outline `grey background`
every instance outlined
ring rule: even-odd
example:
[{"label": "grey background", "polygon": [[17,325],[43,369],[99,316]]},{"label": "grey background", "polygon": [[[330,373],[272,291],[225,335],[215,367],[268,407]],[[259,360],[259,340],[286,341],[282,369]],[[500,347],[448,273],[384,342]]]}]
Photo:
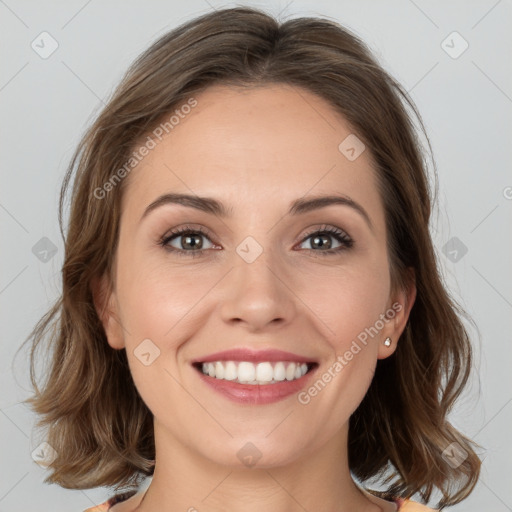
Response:
[{"label": "grey background", "polygon": [[[473,495],[451,511],[512,511],[512,495],[510,484],[512,449],[509,440],[512,415],[511,355],[510,340],[512,312],[511,265],[512,184],[511,165],[512,76],[510,66],[512,51],[512,1],[444,1],[396,0],[383,2],[347,0],[318,2],[294,0],[288,1],[237,3],[262,7],[283,18],[310,15],[327,15],[352,29],[368,43],[382,63],[410,92],[426,123],[439,173],[439,208],[431,226],[448,286],[479,326],[480,336],[470,327],[476,350],[475,370],[471,385],[450,417],[455,425],[484,447],[482,477]],[[30,456],[42,440],[33,431],[35,416],[20,402],[30,394],[26,350],[13,361],[14,354],[32,327],[59,292],[62,245],[57,222],[57,200],[61,180],[76,143],[132,60],[159,36],[184,21],[215,8],[236,5],[200,0],[181,1],[92,0],[54,1],[0,0],[1,65],[0,69],[1,149],[0,227],[1,235],[0,312],[1,316],[0,393],[0,512],[28,510],[80,511],[109,497],[109,489],[79,491],[43,484],[45,472]],[[30,45],[46,30],[60,45],[48,59],[41,58]],[[450,57],[441,44],[455,30],[470,44],[458,58]],[[55,245],[56,253],[35,254],[45,236]],[[448,38],[452,53],[462,48],[460,40]]]}]

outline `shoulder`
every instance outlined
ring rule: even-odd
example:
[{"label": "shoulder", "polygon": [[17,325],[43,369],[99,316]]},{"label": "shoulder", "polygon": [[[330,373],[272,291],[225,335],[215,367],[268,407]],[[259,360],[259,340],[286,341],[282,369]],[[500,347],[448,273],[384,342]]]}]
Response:
[{"label": "shoulder", "polygon": [[109,500],[107,501],[91,508],[86,509],[84,512],[107,512],[110,507]]},{"label": "shoulder", "polygon": [[[116,495],[103,503],[91,508],[86,509],[84,512],[107,512],[116,504],[127,500],[136,494],[136,491],[131,491]],[[399,498],[396,502],[400,512],[437,512],[436,510],[416,502],[407,499],[403,500]]]},{"label": "shoulder", "polygon": [[377,491],[370,492],[362,487],[361,490],[369,499],[375,503],[383,505],[385,503],[389,501],[395,504],[399,512],[439,512],[426,506],[416,502],[409,499],[402,498],[398,497],[382,496],[382,494],[379,498]]},{"label": "shoulder", "polygon": [[407,499],[405,500],[399,500],[398,504],[400,512],[438,512],[434,509],[430,508],[425,505]]},{"label": "shoulder", "polygon": [[84,512],[107,512],[116,504],[127,500],[131,497],[135,495],[137,491],[130,491],[124,492],[116,495],[104,502],[91,508],[86,509]]},{"label": "shoulder", "polygon": [[110,501],[111,500],[107,500],[107,501],[91,508],[86,509],[84,512],[104,512],[108,511],[111,506]]}]

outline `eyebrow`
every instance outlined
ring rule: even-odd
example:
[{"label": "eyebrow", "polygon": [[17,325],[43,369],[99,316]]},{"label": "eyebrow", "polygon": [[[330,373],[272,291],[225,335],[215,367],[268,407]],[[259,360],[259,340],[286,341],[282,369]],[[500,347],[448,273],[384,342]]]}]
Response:
[{"label": "eyebrow", "polygon": [[[154,210],[164,205],[173,204],[177,204],[192,208],[224,218],[233,216],[233,212],[232,208],[227,208],[222,202],[210,197],[202,197],[194,195],[172,193],[168,193],[160,196],[150,204],[146,208],[141,218],[141,220]],[[358,203],[347,196],[341,195],[329,195],[325,196],[316,196],[294,200],[289,207],[288,214],[294,216],[302,214],[332,205],[340,205],[347,206],[351,208],[361,215],[371,229],[373,230],[373,225],[369,216],[365,209]]]}]

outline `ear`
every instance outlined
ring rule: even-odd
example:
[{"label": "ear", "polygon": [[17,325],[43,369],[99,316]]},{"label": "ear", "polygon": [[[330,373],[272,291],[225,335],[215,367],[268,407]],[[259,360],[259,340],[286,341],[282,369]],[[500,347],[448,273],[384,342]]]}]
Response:
[{"label": "ear", "polygon": [[118,304],[116,295],[112,288],[110,279],[105,274],[100,277],[96,276],[92,278],[90,286],[95,309],[102,324],[109,344],[113,349],[121,349],[125,348],[125,344],[122,326],[119,317]]},{"label": "ear", "polygon": [[[390,296],[386,313],[388,320],[381,332],[381,336],[379,338],[378,359],[383,359],[388,357],[393,354],[397,347],[398,341],[406,326],[411,310],[416,298],[416,287],[414,269],[409,267],[407,281],[404,288],[400,288],[397,292]],[[384,345],[384,340],[389,337],[392,344],[388,347]]]}]

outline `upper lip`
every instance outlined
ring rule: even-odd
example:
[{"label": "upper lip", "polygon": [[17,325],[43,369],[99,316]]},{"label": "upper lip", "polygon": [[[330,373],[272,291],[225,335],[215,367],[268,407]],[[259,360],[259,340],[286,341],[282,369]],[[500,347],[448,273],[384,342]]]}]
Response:
[{"label": "upper lip", "polygon": [[196,363],[220,361],[236,361],[259,362],[263,362],[267,361],[271,362],[286,361],[302,363],[312,363],[316,361],[314,359],[289,352],[272,349],[256,350],[245,348],[236,348],[203,356],[192,361],[193,364]]}]

